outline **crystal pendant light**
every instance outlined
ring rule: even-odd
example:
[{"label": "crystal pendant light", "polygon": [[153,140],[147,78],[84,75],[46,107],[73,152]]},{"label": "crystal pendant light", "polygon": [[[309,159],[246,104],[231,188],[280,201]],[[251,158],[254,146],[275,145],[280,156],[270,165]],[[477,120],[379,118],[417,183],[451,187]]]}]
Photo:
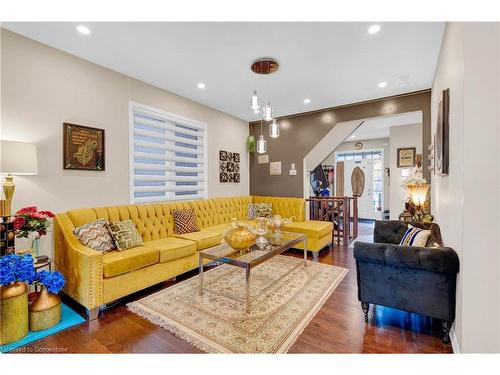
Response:
[{"label": "crystal pendant light", "polygon": [[257,153],[262,154],[266,153],[267,149],[267,142],[261,134],[257,142]]},{"label": "crystal pendant light", "polygon": [[265,121],[271,121],[273,118],[273,110],[271,106],[269,100],[263,108],[263,117]]},{"label": "crystal pendant light", "polygon": [[263,122],[261,118],[261,133],[259,138],[257,142],[257,153],[261,154],[266,153],[267,149],[267,142],[264,138],[262,131],[263,127]]},{"label": "crystal pendant light", "polygon": [[251,109],[256,113],[258,113],[260,107],[259,100],[259,96],[258,98],[257,93],[254,89],[251,99]]},{"label": "crystal pendant light", "polygon": [[279,137],[280,133],[280,129],[279,125],[276,120],[277,119],[273,119],[273,120],[269,127],[269,134],[271,138],[275,138]]}]

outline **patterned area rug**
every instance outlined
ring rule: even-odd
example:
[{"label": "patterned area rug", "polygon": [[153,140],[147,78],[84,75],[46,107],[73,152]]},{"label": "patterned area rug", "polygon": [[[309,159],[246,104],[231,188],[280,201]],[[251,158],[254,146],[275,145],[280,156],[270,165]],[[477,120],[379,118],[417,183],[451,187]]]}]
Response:
[{"label": "patterned area rug", "polygon": [[203,351],[210,353],[286,353],[291,346],[349,270],[343,268],[310,262],[306,269],[303,265],[297,266],[303,260],[287,256],[276,256],[251,270],[251,288],[252,304],[250,313],[246,313],[244,303],[222,295],[227,294],[243,299],[245,291],[244,270],[228,265],[222,265],[204,273],[204,284],[207,289],[201,298],[198,294],[198,276],[194,277],[127,305],[130,310],[160,326]]}]

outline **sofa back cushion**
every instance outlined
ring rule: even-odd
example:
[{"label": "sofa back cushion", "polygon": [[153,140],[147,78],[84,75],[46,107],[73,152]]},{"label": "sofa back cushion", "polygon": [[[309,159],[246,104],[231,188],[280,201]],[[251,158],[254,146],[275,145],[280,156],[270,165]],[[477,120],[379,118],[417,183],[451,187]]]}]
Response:
[{"label": "sofa back cushion", "polygon": [[295,217],[294,221],[301,222],[305,220],[305,200],[302,198],[280,197],[271,197],[254,196],[252,199],[253,203],[272,203],[272,215],[279,215],[285,218]]},{"label": "sofa back cushion", "polygon": [[399,244],[408,229],[408,224],[418,228],[431,231],[431,234],[428,239],[426,246],[433,247],[440,247],[444,246],[441,235],[439,225],[435,223],[428,223],[410,222],[394,220],[390,220],[388,221],[375,221],[374,236],[373,242],[378,243],[384,243]]}]

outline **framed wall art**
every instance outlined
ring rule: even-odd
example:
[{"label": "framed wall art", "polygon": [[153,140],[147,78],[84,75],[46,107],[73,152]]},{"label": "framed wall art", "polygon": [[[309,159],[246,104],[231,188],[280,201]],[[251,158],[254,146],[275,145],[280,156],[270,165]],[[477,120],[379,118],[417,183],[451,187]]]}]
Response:
[{"label": "framed wall art", "polygon": [[101,171],[105,171],[105,134],[104,129],[95,128],[68,123],[63,123],[63,169],[78,170]]},{"label": "framed wall art", "polygon": [[219,181],[222,183],[240,183],[240,154],[238,153],[231,152],[220,150],[219,153]]},{"label": "framed wall art", "polygon": [[414,167],[416,164],[416,147],[410,147],[406,148],[398,148],[397,151],[397,167],[400,168]]},{"label": "framed wall art", "polygon": [[449,171],[449,89],[447,89],[442,91],[441,95],[438,102],[437,115],[437,121],[435,137],[435,150],[434,155],[435,169],[435,173],[441,175],[447,175]]}]

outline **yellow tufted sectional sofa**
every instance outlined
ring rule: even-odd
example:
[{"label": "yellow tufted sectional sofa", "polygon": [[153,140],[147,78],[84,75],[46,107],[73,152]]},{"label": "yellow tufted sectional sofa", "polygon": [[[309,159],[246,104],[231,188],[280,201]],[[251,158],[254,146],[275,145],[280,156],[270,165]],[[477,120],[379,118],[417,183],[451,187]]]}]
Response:
[{"label": "yellow tufted sectional sofa", "polygon": [[[58,270],[62,272],[66,278],[64,292],[86,308],[90,318],[96,318],[100,306],[198,267],[198,251],[219,244],[224,232],[229,229],[232,219],[247,220],[248,203],[273,203],[273,213],[285,217],[295,217],[294,221],[283,229],[308,235],[308,248],[316,256],[320,250],[331,242],[333,223],[305,220],[305,207],[304,200],[300,198],[289,198],[245,196],[241,197],[219,198],[191,201],[137,205],[76,209],[55,215],[55,260]],[[101,218],[117,222],[129,219],[133,221],[145,245],[119,252],[114,251],[103,254],[83,246],[73,234],[73,229]],[[178,235],[174,234],[174,224],[171,212],[176,208],[194,208],[200,232]]]}]

